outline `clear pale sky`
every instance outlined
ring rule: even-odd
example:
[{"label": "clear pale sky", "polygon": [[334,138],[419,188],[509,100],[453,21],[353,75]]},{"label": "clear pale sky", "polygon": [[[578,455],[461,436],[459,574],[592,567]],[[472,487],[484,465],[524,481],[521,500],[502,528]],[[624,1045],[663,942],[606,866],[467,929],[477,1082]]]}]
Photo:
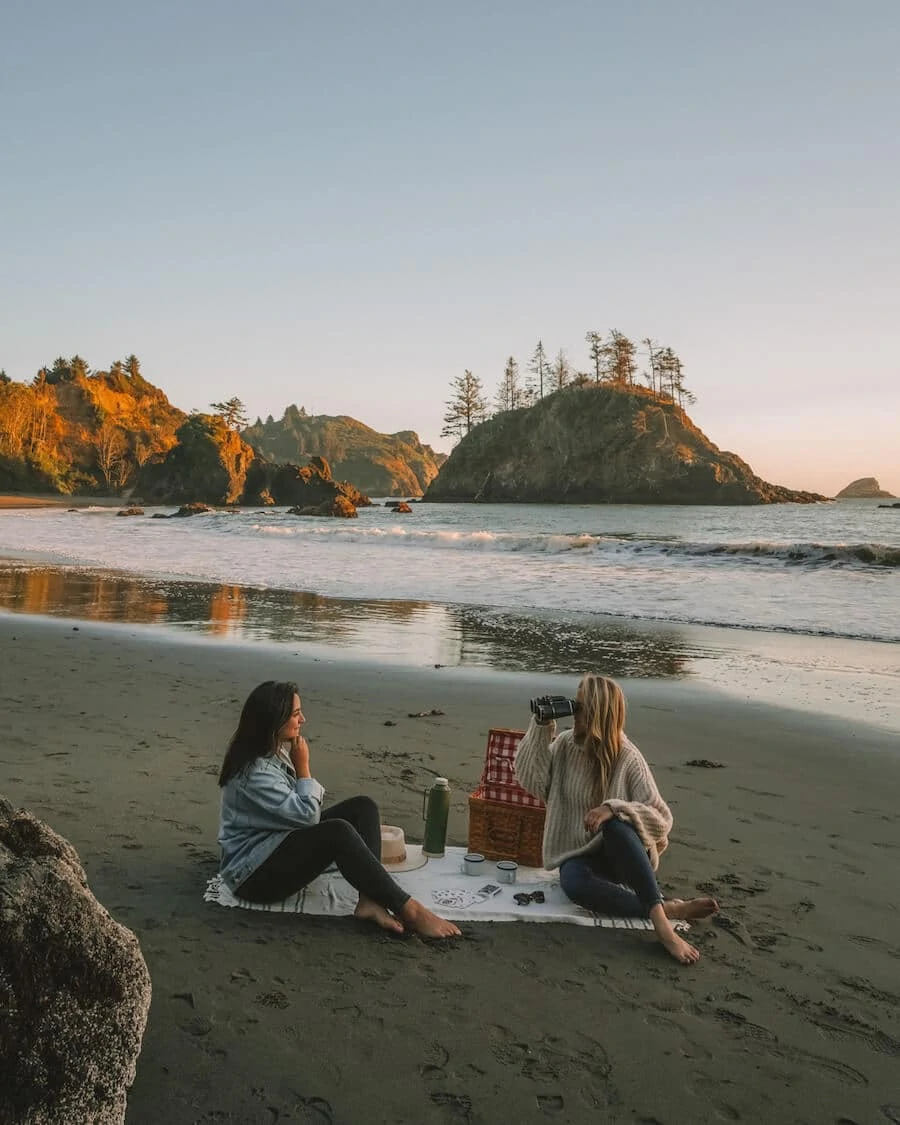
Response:
[{"label": "clear pale sky", "polygon": [[510,353],[524,366],[538,338],[586,370],[585,331],[615,329],[674,347],[699,400],[691,415],[718,446],[738,452],[766,479],[831,494],[856,477],[873,475],[900,494],[900,7],[895,0],[617,4],[494,0],[490,3],[184,0],[146,4],[6,0],[0,43],[0,365],[21,381],[59,354],[81,353],[95,369],[134,351],[147,376],[187,411],[237,394],[253,416],[279,415],[291,401],[314,413],[347,413],[385,433],[410,428],[437,447],[450,380],[469,367],[493,394]]}]

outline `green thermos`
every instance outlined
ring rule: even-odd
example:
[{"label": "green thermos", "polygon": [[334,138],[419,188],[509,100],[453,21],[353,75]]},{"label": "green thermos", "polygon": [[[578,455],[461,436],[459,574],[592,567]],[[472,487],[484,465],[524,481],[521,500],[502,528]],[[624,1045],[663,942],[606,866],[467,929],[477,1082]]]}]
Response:
[{"label": "green thermos", "polygon": [[423,792],[423,815],[425,823],[423,854],[429,857],[439,857],[444,856],[450,805],[450,786],[447,778],[436,777],[431,788]]}]

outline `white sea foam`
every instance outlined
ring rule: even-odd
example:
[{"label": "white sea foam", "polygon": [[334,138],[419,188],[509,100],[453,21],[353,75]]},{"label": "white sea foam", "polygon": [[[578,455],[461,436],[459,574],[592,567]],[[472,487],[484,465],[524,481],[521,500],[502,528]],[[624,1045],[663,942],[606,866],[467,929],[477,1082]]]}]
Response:
[{"label": "white sea foam", "polygon": [[309,591],[334,597],[400,599],[573,614],[615,614],[623,617],[897,641],[900,637],[900,520],[869,503],[753,508],[567,507],[460,505],[416,505],[412,514],[400,517],[386,508],[363,509],[354,521],[294,517],[281,510],[211,513],[186,520],[116,519],[109,508],[71,514],[58,510],[6,511],[0,519],[0,553],[32,552],[66,561],[143,573]]}]

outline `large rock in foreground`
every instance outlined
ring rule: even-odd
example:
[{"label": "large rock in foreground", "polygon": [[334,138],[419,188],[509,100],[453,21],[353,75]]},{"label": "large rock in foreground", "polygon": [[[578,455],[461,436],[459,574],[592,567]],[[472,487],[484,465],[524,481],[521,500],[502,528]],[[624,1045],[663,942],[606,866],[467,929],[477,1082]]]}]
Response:
[{"label": "large rock in foreground", "polygon": [[120,1125],[125,1121],[126,1091],[131,1086],[150,1004],[150,977],[135,935],[114,920],[92,895],[74,848],[38,819],[0,799],[0,1013],[0,1121],[9,1125]]},{"label": "large rock in foreground", "polygon": [[505,412],[476,427],[460,441],[425,494],[424,501],[532,502],[537,503],[610,503],[739,505],[826,500],[825,496],[793,490],[763,481],[735,454],[718,450],[675,403],[642,388],[593,385],[568,387],[550,395],[531,408]]},{"label": "large rock in foreground", "polygon": [[882,499],[894,499],[893,495],[881,489],[879,481],[873,477],[857,479],[849,484],[837,494],[836,498],[867,499],[873,498]]}]

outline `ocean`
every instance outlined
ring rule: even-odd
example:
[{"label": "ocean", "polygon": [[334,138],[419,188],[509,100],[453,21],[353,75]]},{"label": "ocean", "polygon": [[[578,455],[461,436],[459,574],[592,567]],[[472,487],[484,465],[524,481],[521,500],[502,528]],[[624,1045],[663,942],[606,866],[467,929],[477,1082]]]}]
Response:
[{"label": "ocean", "polygon": [[876,500],[824,504],[741,507],[471,505],[414,504],[412,514],[398,515],[382,504],[360,511],[357,520],[298,518],[279,508],[220,511],[187,519],[119,518],[110,508],[8,510],[0,518],[0,608],[48,613],[71,613],[108,620],[139,620],[248,640],[347,647],[363,655],[415,663],[468,664],[569,675],[597,665],[620,676],[698,676],[732,692],[762,681],[767,698],[795,705],[798,693],[820,707],[823,682],[841,698],[824,702],[824,709],[847,714],[864,705],[893,723],[900,706],[877,702],[885,695],[900,697],[900,511],[879,506]]}]

